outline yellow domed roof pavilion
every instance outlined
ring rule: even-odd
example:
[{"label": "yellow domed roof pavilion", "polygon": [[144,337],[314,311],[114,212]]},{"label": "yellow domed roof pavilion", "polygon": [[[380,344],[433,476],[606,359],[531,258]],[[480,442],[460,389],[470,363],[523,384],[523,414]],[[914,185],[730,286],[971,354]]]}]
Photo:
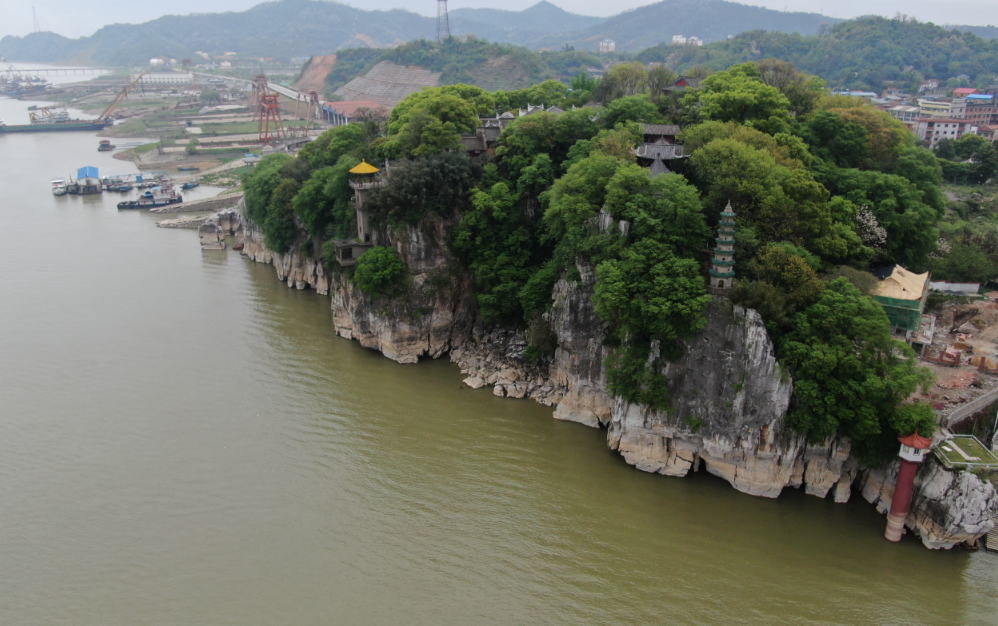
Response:
[{"label": "yellow domed roof pavilion", "polygon": [[378,173],[381,170],[365,162],[367,161],[362,159],[362,163],[348,171],[352,174],[365,175]]}]

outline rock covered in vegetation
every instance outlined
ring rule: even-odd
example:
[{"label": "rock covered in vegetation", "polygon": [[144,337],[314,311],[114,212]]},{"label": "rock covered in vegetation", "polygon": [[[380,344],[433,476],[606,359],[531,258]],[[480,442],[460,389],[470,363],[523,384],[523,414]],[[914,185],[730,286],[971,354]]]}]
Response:
[{"label": "rock covered in vegetation", "polygon": [[464,344],[474,321],[474,300],[468,275],[457,267],[445,245],[444,223],[438,221],[425,224],[425,229],[409,227],[399,233],[380,233],[379,238],[398,252],[410,273],[394,295],[367,296],[342,274],[334,276],[332,288],[332,305],[336,333],[343,337],[357,340],[365,347],[375,349],[399,363],[416,363],[420,356],[439,357]]},{"label": "rock covered in vegetation", "polygon": [[[960,543],[973,540],[990,531],[994,526],[993,518],[998,512],[998,493],[993,485],[968,471],[949,471],[931,459],[919,468],[915,481],[910,511],[904,525],[918,535],[925,546],[932,549],[951,548]],[[861,473],[857,486],[861,489],[863,497],[885,515],[890,509],[900,462],[896,459],[884,467],[867,469]]]},{"label": "rock covered in vegetation", "polygon": [[[847,502],[856,478],[865,498],[884,512],[889,508],[898,463],[885,470],[863,470],[851,455],[848,439],[837,438],[811,445],[783,425],[793,386],[788,375],[782,372],[759,314],[717,298],[708,306],[706,330],[686,343],[683,356],[667,368],[673,407],[665,412],[615,399],[608,391],[604,364],[606,327],[591,304],[595,278],[591,269],[579,266],[579,280],[560,279],[554,288],[552,309],[543,316],[557,339],[554,353],[532,360],[525,355],[528,346],[525,331],[485,327],[477,318],[470,277],[456,268],[444,242],[444,223],[424,224],[393,236],[379,232],[379,239],[395,248],[410,270],[406,286],[396,294],[374,297],[361,293],[344,274],[327,274],[314,249],[310,254],[297,244],[283,255],[266,249],[259,229],[249,221],[245,229],[243,253],[254,260],[274,264],[279,278],[295,288],[311,287],[331,295],[336,332],[401,363],[415,363],[420,356],[438,357],[448,353],[466,376],[464,382],[473,388],[491,386],[498,397],[529,398],[555,408],[553,417],[608,429],[608,445],[640,470],[682,477],[700,465],[745,493],[776,498],[785,487],[801,487],[821,498],[832,492],[836,502]],[[966,471],[958,474],[927,466],[920,471],[908,524],[930,548],[948,548],[989,531],[991,512],[998,508],[994,487]]]}]

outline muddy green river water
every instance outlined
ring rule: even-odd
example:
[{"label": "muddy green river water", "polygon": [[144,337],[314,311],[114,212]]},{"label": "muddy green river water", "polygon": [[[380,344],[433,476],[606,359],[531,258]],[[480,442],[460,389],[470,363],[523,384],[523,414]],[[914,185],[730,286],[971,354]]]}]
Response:
[{"label": "muddy green river water", "polygon": [[[928,551],[910,536],[896,546],[882,539],[886,519],[859,498],[841,506],[790,490],[777,500],[750,497],[707,475],[678,479],[639,473],[606,448],[604,432],[554,420],[549,407],[464,388],[459,370],[445,360],[402,366],[333,334],[328,298],[286,288],[268,266],[253,264],[232,251],[201,251],[194,231],[155,229],[158,216],[115,209],[119,196],[52,197],[48,181],[92,164],[111,174],[135,171],[133,165],[98,153],[93,133],[0,136],[0,624],[8,625],[631,624],[998,624],[998,554]],[[26,103],[0,99],[0,118],[19,124]]]}]

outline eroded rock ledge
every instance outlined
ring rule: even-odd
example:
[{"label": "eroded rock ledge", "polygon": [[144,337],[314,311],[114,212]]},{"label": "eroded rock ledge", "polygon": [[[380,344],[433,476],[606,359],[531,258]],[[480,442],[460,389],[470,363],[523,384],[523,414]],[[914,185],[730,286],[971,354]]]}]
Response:
[{"label": "eroded rock ledge", "polygon": [[[555,407],[553,417],[607,430],[608,445],[639,470],[681,477],[701,466],[747,494],[776,498],[786,487],[804,487],[807,493],[824,498],[832,491],[835,502],[847,502],[856,479],[864,497],[885,514],[889,507],[898,463],[879,469],[863,469],[851,455],[849,441],[837,437],[813,446],[784,426],[793,383],[776,360],[774,347],[758,314],[717,298],[708,306],[706,330],[685,344],[682,358],[670,364],[667,371],[673,396],[671,409],[663,413],[613,397],[607,392],[604,337],[607,329],[595,311],[591,298],[595,279],[591,268],[579,267],[580,281],[559,280],[554,289],[552,309],[544,316],[558,339],[554,353],[533,362],[523,356],[528,343],[522,330],[485,328],[477,318],[470,276],[455,263],[445,245],[445,223],[432,223],[397,234],[378,232],[379,244],[395,247],[411,272],[402,294],[376,299],[361,293],[340,273],[329,274],[322,266],[319,249],[303,250],[299,244],[283,255],[268,251],[258,228],[250,222],[245,227],[243,253],[255,261],[273,264],[279,278],[298,290],[308,287],[330,296],[336,333],[401,363],[415,363],[421,355],[435,358],[448,354],[466,376],[464,382],[474,388],[492,386],[494,395],[530,399]],[[991,484],[967,472],[953,473],[928,462],[920,472],[907,524],[929,548],[946,548],[980,536],[992,528],[991,514],[998,509],[998,496]]]}]

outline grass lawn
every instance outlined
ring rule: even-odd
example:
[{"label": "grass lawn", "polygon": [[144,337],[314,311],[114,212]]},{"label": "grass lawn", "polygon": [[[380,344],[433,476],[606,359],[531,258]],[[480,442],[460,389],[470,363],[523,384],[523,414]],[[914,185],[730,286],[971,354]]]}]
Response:
[{"label": "grass lawn", "polygon": [[971,436],[956,436],[942,442],[934,448],[934,453],[945,466],[949,468],[955,467],[973,469],[998,469],[998,458],[975,438]]}]

